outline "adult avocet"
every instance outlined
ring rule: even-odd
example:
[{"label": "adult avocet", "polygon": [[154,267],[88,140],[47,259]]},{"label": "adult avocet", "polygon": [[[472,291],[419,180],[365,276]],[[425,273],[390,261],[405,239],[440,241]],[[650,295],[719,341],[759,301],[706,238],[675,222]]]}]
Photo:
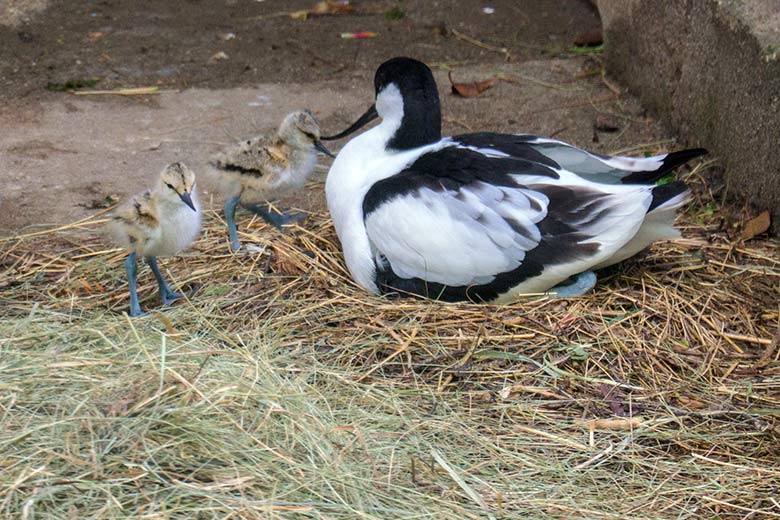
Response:
[{"label": "adult avocet", "polygon": [[348,129],[325,140],[345,137],[379,116],[382,123],[350,141],[340,150],[326,178],[327,204],[344,251],[347,267],[357,283],[372,293],[406,293],[450,301],[510,301],[520,295],[551,290],[559,296],[579,296],[592,289],[597,279],[593,271],[626,259],[658,240],[680,236],[673,226],[676,211],[690,198],[686,184],[678,181],[656,187],[654,183],[673,168],[707,151],[695,149],[643,158],[611,157],[594,154],[555,140],[526,135],[478,133],[442,138],[438,91],[430,69],[419,61],[401,57],[383,63],[375,74],[375,104]]}]

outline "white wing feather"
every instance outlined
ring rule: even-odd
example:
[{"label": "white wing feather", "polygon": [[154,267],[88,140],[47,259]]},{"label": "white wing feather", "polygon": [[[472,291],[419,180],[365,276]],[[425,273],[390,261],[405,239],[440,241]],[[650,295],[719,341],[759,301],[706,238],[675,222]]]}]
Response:
[{"label": "white wing feather", "polygon": [[[553,139],[539,138],[527,143],[544,155],[555,161],[565,169],[581,175],[593,175],[614,176],[614,183],[629,172],[649,172],[659,170],[668,154],[663,154],[647,157],[607,156],[599,156],[561,141]],[[603,178],[604,182],[608,178]]]},{"label": "white wing feather", "polygon": [[524,260],[526,252],[536,247],[542,238],[536,224],[546,216],[546,197],[538,193],[534,194],[535,208],[531,203],[525,189],[491,186],[484,183],[476,183],[456,191],[435,191],[426,187],[383,204],[366,218],[366,230],[373,247],[387,259],[397,275],[406,278],[416,277],[452,286],[490,283],[497,274],[515,269]]},{"label": "white wing feather", "polygon": [[[436,191],[425,187],[380,204],[365,220],[366,231],[378,263],[385,257],[395,274],[404,278],[418,278],[451,286],[481,285],[493,281],[496,275],[513,270],[520,266],[529,251],[537,247],[542,239],[554,241],[556,236],[542,237],[538,224],[547,216],[550,201],[542,192],[551,179],[538,179],[527,188],[515,188],[476,183],[462,187],[457,191]],[[558,186],[598,186],[603,196],[598,208],[591,211],[587,204],[581,203],[578,219],[566,222],[584,235],[583,241],[599,243],[599,250],[587,258],[573,258],[562,264],[552,265],[528,287],[549,287],[573,274],[581,272],[611,257],[637,233],[652,198],[650,186],[595,185],[561,169],[562,178],[551,182]],[[529,177],[515,176],[518,182],[529,181]]]}]

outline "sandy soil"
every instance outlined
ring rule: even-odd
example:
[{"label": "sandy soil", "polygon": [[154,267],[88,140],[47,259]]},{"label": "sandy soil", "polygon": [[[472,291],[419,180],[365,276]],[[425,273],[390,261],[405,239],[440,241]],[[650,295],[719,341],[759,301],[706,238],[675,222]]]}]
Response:
[{"label": "sandy soil", "polygon": [[[453,31],[498,47],[506,47],[515,61],[554,57],[567,49],[576,35],[601,26],[598,16],[588,0],[464,0],[352,1],[355,11],[349,15],[316,17],[301,21],[290,17],[287,13],[312,7],[317,0],[153,0],[138,2],[111,0],[53,1],[45,11],[19,16],[21,5],[39,8],[42,0],[0,0],[16,20],[29,20],[16,26],[0,28],[0,48],[4,56],[0,68],[0,95],[12,102],[21,97],[45,93],[46,83],[99,78],[98,88],[153,85],[181,88],[193,87],[228,88],[266,83],[305,83],[327,79],[351,80],[357,75],[371,74],[379,62],[402,53],[429,62],[469,63],[500,60],[502,56],[458,38]],[[368,40],[348,40],[340,38],[341,32],[374,31],[379,37]],[[395,20],[387,18],[392,8],[399,8],[404,16]],[[228,59],[212,62],[211,57],[222,51]],[[496,12],[485,15],[483,8],[489,6]]]}]

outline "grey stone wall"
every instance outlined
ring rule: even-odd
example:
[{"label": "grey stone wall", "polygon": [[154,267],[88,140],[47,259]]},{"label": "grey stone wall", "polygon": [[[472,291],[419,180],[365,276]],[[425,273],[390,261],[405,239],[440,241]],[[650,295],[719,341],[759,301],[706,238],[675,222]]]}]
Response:
[{"label": "grey stone wall", "polygon": [[770,209],[774,233],[780,232],[780,0],[596,0],[604,26],[607,70],[640,97],[644,103],[668,121],[688,144],[706,146],[720,159],[726,169],[727,193],[733,199],[750,202],[756,210]]}]

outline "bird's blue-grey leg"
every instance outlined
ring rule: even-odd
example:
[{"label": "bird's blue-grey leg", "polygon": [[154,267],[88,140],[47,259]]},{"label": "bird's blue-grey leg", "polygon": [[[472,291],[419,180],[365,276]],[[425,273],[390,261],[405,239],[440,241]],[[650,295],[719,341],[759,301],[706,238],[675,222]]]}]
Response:
[{"label": "bird's blue-grey leg", "polygon": [[257,214],[268,223],[280,229],[285,225],[293,223],[304,219],[308,214],[300,212],[286,213],[277,213],[268,209],[264,204],[247,204],[245,207]]},{"label": "bird's blue-grey leg", "polygon": [[231,251],[236,251],[240,248],[241,244],[238,238],[237,231],[237,226],[235,220],[236,209],[239,203],[239,196],[235,196],[227,200],[224,207],[224,211],[227,224],[230,242],[230,247]]},{"label": "bird's blue-grey leg", "polygon": [[162,275],[157,264],[156,257],[151,256],[146,258],[146,260],[153,272],[157,281],[163,305],[168,306],[176,300],[185,296],[181,293],[171,290]]},{"label": "bird's blue-grey leg", "polygon": [[559,297],[574,297],[581,296],[591,291],[594,287],[598,277],[591,271],[586,271],[579,274],[574,277],[574,282],[568,285],[561,285],[554,287],[548,291],[547,295],[553,295]]},{"label": "bird's blue-grey leg", "polygon": [[137,264],[136,260],[137,256],[135,252],[133,252],[125,259],[125,267],[129,285],[130,295],[130,317],[136,317],[145,315],[140,308],[137,292]]}]

